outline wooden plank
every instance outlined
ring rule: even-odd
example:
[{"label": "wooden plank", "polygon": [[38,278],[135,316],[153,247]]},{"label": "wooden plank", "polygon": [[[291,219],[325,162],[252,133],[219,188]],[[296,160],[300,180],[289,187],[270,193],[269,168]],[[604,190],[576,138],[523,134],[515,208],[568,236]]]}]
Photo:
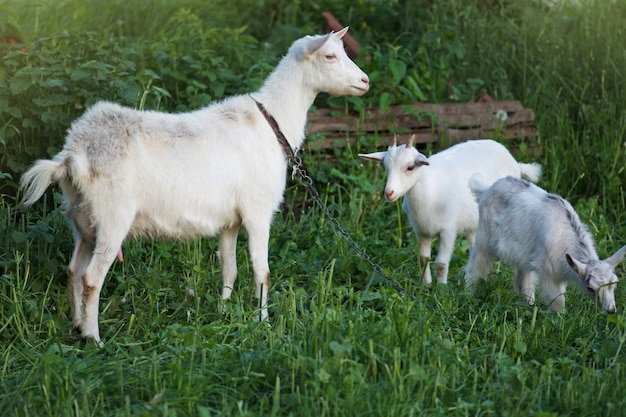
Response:
[{"label": "wooden plank", "polygon": [[[505,131],[499,132],[492,130],[478,128],[468,129],[459,129],[453,128],[442,130],[429,131],[425,130],[409,130],[398,135],[400,136],[399,142],[406,142],[413,133],[416,137],[415,144],[421,144],[442,142],[442,145],[448,146],[460,142],[472,139],[499,137],[497,138],[506,139],[531,138],[538,136],[538,128],[535,126],[517,126]],[[332,148],[342,148],[349,144],[353,147],[359,142],[363,145],[369,142],[373,142],[373,136],[336,134],[329,134],[317,139],[310,138],[305,142],[304,147],[309,150],[320,150]],[[387,132],[381,132],[377,136],[377,143],[387,146],[391,144],[393,139],[393,133]]]},{"label": "wooden plank", "polygon": [[[508,127],[534,121],[534,114],[532,110],[523,108],[519,102],[507,102],[481,103],[454,103],[438,105],[422,103],[411,105],[392,106],[384,115],[377,109],[367,111],[364,120],[360,121],[358,114],[344,114],[338,115],[336,110],[322,109],[310,113],[307,128],[307,133],[332,132],[377,132],[383,130],[393,131],[398,126],[409,128],[427,127],[437,125],[463,127],[474,127],[481,126],[492,129],[502,126]],[[499,120],[497,116],[497,111],[506,111],[507,117],[505,121]]]},{"label": "wooden plank", "polygon": [[[315,140],[309,140],[305,147],[318,150],[330,147],[342,147],[348,144],[355,145],[358,137],[376,136],[381,143],[390,143],[395,132],[407,138],[412,134],[416,135],[416,144],[439,142],[451,144],[470,139],[496,137],[504,139],[533,138],[538,136],[538,129],[534,122],[534,112],[530,109],[524,108],[519,101],[511,100],[496,102],[454,103],[435,104],[421,103],[391,106],[384,114],[378,108],[368,109],[362,116],[357,113],[348,113],[339,109],[318,109],[309,113],[309,120],[307,126],[307,133],[319,137]],[[506,112],[506,119],[502,120],[498,118],[498,112]]]}]

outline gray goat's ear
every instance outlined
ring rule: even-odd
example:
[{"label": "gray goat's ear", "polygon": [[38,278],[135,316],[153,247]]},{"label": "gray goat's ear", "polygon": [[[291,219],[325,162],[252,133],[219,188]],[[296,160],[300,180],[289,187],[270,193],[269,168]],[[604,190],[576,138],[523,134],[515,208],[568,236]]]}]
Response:
[{"label": "gray goat's ear", "polygon": [[383,161],[387,153],[386,151],[382,152],[378,152],[366,154],[359,154],[359,156],[363,159],[372,161],[381,162]]},{"label": "gray goat's ear", "polygon": [[565,256],[567,262],[572,269],[582,278],[584,278],[586,272],[587,266],[583,263],[577,260],[567,253]]},{"label": "gray goat's ear", "polygon": [[613,269],[621,262],[624,257],[626,253],[626,245],[625,245],[605,261],[611,266],[612,270]]}]

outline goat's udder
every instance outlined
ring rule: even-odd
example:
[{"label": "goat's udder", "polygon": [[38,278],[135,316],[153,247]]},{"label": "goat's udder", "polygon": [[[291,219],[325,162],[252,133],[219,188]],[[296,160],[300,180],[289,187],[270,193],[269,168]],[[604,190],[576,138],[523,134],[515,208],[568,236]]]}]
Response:
[{"label": "goat's udder", "polygon": [[117,253],[117,258],[119,262],[123,262],[123,256],[122,249],[120,248]]}]

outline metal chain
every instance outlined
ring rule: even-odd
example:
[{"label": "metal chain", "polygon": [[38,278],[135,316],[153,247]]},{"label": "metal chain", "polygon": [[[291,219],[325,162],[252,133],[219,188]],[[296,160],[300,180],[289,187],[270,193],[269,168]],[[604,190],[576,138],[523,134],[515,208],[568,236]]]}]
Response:
[{"label": "metal chain", "polygon": [[[318,192],[313,186],[313,181],[311,177],[307,175],[306,171],[303,167],[302,159],[298,156],[281,130],[276,120],[267,110],[263,104],[250,95],[250,98],[256,103],[257,107],[273,130],[288,160],[293,165],[292,179],[298,175],[301,184],[306,187],[314,200],[339,231],[344,239],[348,242],[361,258],[367,261],[375,271],[400,292],[407,294],[406,290],[396,281],[385,273],[377,263],[373,262],[368,254],[358,246],[349,233],[343,228],[338,220],[330,212],[321,199]],[[415,299],[414,295],[410,294],[411,298]]]},{"label": "metal chain", "polygon": [[[348,231],[344,229],[338,219],[333,216],[326,205],[325,205],[316,189],[313,186],[313,180],[307,173],[303,166],[303,162],[300,156],[292,154],[289,159],[292,165],[292,179],[298,177],[300,184],[305,186],[315,202],[322,210],[342,236],[358,254],[362,259],[368,262],[375,272],[382,276],[385,281],[401,293],[407,294],[407,291],[395,280],[383,271],[382,267],[372,260],[370,256],[362,249],[358,246]],[[412,299],[416,299],[414,294],[408,294]]]}]

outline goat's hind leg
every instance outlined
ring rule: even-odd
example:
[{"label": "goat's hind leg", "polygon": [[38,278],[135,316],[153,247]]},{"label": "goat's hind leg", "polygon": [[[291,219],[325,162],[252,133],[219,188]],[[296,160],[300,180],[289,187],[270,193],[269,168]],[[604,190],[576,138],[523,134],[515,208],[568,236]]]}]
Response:
[{"label": "goat's hind leg", "polygon": [[95,245],[91,259],[82,276],[82,313],[79,325],[82,338],[91,338],[98,342],[100,341],[98,322],[100,294],[107,274],[118,254],[121,246],[131,227],[134,217],[134,212],[129,206],[125,212],[118,207],[111,208],[104,206],[101,211],[97,214],[96,218],[101,219],[96,234]]},{"label": "goat's hind leg", "polygon": [[72,316],[73,329],[78,330],[80,326],[82,315],[83,282],[82,278],[92,257],[94,249],[94,245],[88,242],[75,232],[75,245],[73,255],[68,270],[68,299]]},{"label": "goat's hind leg", "polygon": [[222,291],[222,300],[226,300],[230,298],[233,290],[233,287],[237,277],[236,247],[240,225],[226,228],[221,232],[219,239],[219,246],[218,255],[222,271],[223,286]]},{"label": "goat's hind leg", "polygon": [[270,285],[270,273],[268,261],[268,251],[271,217],[269,221],[259,225],[245,225],[249,236],[249,248],[254,274],[256,288],[255,291],[255,296],[259,301],[259,306],[261,310],[260,315],[256,319],[264,320],[268,318],[267,304],[268,302],[268,293]]},{"label": "goat's hind leg", "polygon": [[104,243],[98,242],[94,248],[93,255],[82,277],[82,315],[80,319],[79,327],[81,335],[84,339],[92,339],[100,343],[99,327],[98,326],[99,304],[100,295],[107,273],[116,257],[124,237],[111,241],[107,241],[102,238],[98,239]]}]

